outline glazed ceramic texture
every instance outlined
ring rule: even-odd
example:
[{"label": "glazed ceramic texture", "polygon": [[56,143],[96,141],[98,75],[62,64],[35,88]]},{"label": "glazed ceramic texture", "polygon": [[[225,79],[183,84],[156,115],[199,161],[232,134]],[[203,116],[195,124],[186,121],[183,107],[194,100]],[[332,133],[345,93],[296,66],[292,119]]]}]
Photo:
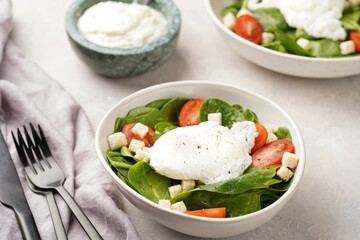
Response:
[{"label": "glazed ceramic texture", "polygon": [[[76,0],[69,8],[66,15],[66,29],[72,47],[76,54],[86,65],[99,74],[109,77],[128,77],[138,75],[155,69],[167,61],[173,53],[176,47],[177,39],[181,24],[181,18],[179,10],[172,1],[166,0],[154,0],[148,5],[162,13],[165,17],[168,23],[167,31],[165,35],[155,42],[140,47],[125,49],[103,47],[92,43],[85,39],[80,33],[77,26],[77,21],[84,11],[102,0]],[[131,3],[134,1],[124,0],[120,2]]]},{"label": "glazed ceramic texture", "polygon": [[270,70],[281,73],[300,77],[313,78],[333,78],[342,77],[360,74],[360,56],[349,57],[329,58],[314,58],[282,53],[277,51],[271,50],[246,40],[237,35],[223,25],[221,20],[222,18],[221,14],[224,8],[233,4],[237,1],[233,0],[205,0],[206,9],[209,15],[216,27],[223,40],[227,42],[230,50],[237,54],[258,65]]},{"label": "glazed ceramic texture", "polygon": [[[302,177],[305,165],[305,151],[302,136],[299,129],[296,124],[287,113],[276,104],[270,100],[241,88],[231,85],[202,81],[182,81],[178,82],[168,83],[153,86],[139,91],[123,99],[108,112],[98,126],[95,139],[96,150],[100,161],[105,170],[117,185],[122,194],[136,207],[144,214],[158,222],[174,230],[190,235],[202,237],[226,237],[235,235],[246,232],[258,227],[268,221],[278,213],[292,197]],[[136,107],[143,106],[154,100],[170,98],[179,96],[205,99],[214,98],[219,98],[231,104],[240,104],[247,108],[252,109],[257,115],[262,123],[271,123],[277,126],[284,126],[288,127],[292,135],[293,143],[295,145],[296,153],[300,158],[291,187],[275,202],[269,206],[258,211],[247,215],[237,217],[221,219],[198,217],[185,214],[163,208],[139,194],[123,182],[111,169],[105,156],[108,148],[107,137],[112,134],[115,121],[117,117],[125,116],[129,110]]]}]

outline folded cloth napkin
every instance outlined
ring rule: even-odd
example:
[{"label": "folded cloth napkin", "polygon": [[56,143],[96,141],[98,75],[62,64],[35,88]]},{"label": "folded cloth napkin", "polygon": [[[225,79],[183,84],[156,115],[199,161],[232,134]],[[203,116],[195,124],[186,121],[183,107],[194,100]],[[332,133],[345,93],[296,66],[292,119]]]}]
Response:
[{"label": "folded cloth napkin", "polygon": [[[132,223],[126,214],[120,210],[119,192],[116,186],[101,167],[94,148],[94,138],[92,130],[84,111],[62,87],[45,73],[35,64],[25,59],[13,43],[8,37],[12,27],[11,4],[10,0],[0,0],[0,126],[21,180],[26,197],[33,214],[42,239],[55,239],[51,218],[45,198],[32,192],[28,187],[24,177],[24,172],[21,166],[10,132],[23,125],[27,125],[31,122],[42,126],[53,155],[65,173],[66,179],[64,186],[75,199],[97,229],[104,239],[140,239]],[[13,211],[0,204],[0,239],[22,239],[21,234]],[[56,196],[57,201],[64,225],[70,239],[86,239],[87,236],[60,197]]]}]

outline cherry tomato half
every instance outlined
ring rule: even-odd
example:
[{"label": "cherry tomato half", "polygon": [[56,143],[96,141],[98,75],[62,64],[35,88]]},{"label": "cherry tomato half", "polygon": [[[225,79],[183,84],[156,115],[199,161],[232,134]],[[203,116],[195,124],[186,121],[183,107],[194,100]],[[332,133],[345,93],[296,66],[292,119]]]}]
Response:
[{"label": "cherry tomato half", "polygon": [[281,164],[282,157],[285,152],[295,153],[294,152],[294,147],[293,143],[289,140],[283,139],[279,139],[274,141],[273,141],[265,145],[256,151],[252,156],[252,163],[251,165],[255,167],[265,167],[274,165]]},{"label": "cherry tomato half", "polygon": [[191,211],[187,211],[184,213],[191,215],[204,217],[221,218],[225,218],[226,214],[226,210],[223,206],[223,208],[214,208],[206,209]]},{"label": "cherry tomato half", "polygon": [[122,131],[125,135],[129,146],[133,138],[134,139],[139,140],[144,142],[146,147],[150,147],[153,146],[154,142],[152,135],[155,133],[152,129],[148,127],[148,132],[144,135],[143,139],[132,131],[133,127],[138,123],[128,123],[130,124],[126,124],[123,128]]},{"label": "cherry tomato half", "polygon": [[357,51],[358,52],[360,52],[360,32],[355,31],[351,31],[353,32],[350,32],[350,40],[352,40],[354,42],[355,48]]},{"label": "cherry tomato half", "polygon": [[258,135],[255,139],[255,143],[253,148],[251,149],[251,153],[253,153],[263,146],[264,145],[265,145],[268,135],[266,128],[262,125],[257,123],[255,123],[255,126],[258,133]]},{"label": "cherry tomato half", "polygon": [[246,14],[239,17],[238,17],[236,22],[235,29],[235,33],[240,36],[256,44],[260,44],[262,40],[262,36],[263,30],[262,26],[258,20],[254,17],[250,15]]},{"label": "cherry tomato half", "polygon": [[200,99],[192,99],[185,103],[180,112],[179,119],[179,126],[182,127],[194,125],[198,125],[200,123],[199,114],[202,103],[203,105],[204,100]]}]

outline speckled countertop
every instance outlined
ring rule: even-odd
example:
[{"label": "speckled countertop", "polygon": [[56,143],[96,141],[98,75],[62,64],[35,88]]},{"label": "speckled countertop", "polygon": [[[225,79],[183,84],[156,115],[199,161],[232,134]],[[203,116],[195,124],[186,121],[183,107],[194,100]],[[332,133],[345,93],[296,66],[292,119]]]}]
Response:
[{"label": "speckled countertop", "polygon": [[[182,26],[176,52],[166,64],[151,73],[127,79],[107,79],[94,74],[74,55],[66,36],[64,22],[65,12],[72,1],[27,0],[13,0],[13,10],[15,21],[15,28],[11,37],[29,59],[33,60],[62,85],[85,109],[95,130],[103,115],[122,98],[142,88],[163,82],[183,80],[209,80],[235,84],[268,97],[278,103],[295,119],[303,133],[307,155],[307,162],[303,179],[298,190],[291,200],[279,214],[269,222],[259,228],[245,234],[226,239],[271,239],[290,239],[294,240],[311,239],[360,239],[360,150],[360,75],[346,78],[325,80],[305,79],[282,75],[261,68],[236,55],[221,39],[206,12],[203,1],[185,0],[175,0],[182,13]],[[122,207],[131,217],[142,239],[176,240],[181,239],[199,239],[175,232],[160,225],[145,216],[122,197]]]}]

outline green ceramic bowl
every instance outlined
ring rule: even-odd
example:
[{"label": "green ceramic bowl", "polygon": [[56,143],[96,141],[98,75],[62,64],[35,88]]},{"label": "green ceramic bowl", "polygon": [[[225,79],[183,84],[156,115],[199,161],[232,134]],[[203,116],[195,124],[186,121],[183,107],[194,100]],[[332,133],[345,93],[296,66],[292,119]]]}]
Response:
[{"label": "green ceramic bowl", "polygon": [[[168,60],[174,51],[181,23],[181,18],[179,10],[171,0],[154,0],[148,5],[163,14],[168,22],[168,26],[166,34],[156,41],[152,43],[140,47],[125,49],[103,47],[90,42],[83,37],[80,33],[77,26],[77,21],[87,8],[103,0],[76,0],[69,8],[66,15],[66,29],[72,47],[79,58],[94,71],[102,75],[110,77],[126,77],[138,75],[152,70],[158,67]],[[134,2],[131,0],[116,0],[128,3]],[[139,4],[143,1],[138,0]]]}]

